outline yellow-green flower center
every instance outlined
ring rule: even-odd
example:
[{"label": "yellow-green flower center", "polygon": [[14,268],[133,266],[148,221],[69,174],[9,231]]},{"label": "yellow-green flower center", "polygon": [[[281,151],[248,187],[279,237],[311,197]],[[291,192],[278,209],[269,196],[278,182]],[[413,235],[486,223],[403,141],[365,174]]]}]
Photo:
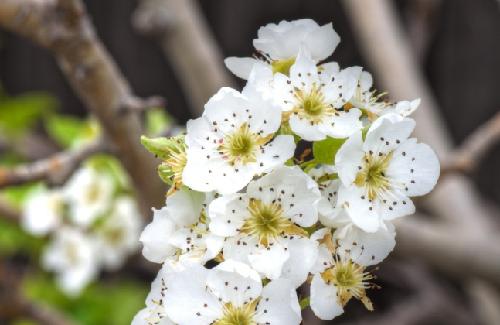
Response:
[{"label": "yellow-green flower center", "polygon": [[291,66],[295,63],[295,59],[293,56],[292,58],[279,60],[273,60],[271,63],[273,74],[277,73],[281,73],[288,76]]},{"label": "yellow-green flower center", "polygon": [[335,286],[337,291],[339,302],[342,306],[345,306],[349,300],[353,297],[362,301],[365,306],[368,310],[374,310],[370,300],[366,295],[366,289],[374,286],[369,281],[374,278],[369,272],[365,272],[365,267],[358,264],[349,259],[345,259],[337,258],[333,266],[320,274],[324,281]]},{"label": "yellow-green flower center", "polygon": [[225,137],[219,149],[223,153],[223,157],[228,160],[231,165],[238,163],[245,164],[256,161],[256,154],[260,146],[265,144],[271,139],[272,135],[266,137],[262,137],[252,132],[247,123],[244,123],[235,131]]},{"label": "yellow-green flower center", "polygon": [[223,312],[223,317],[218,320],[214,322],[214,325],[253,325],[257,324],[253,319],[253,318],[258,301],[258,299],[256,299],[240,307],[236,307],[229,303],[224,305]]},{"label": "yellow-green flower center", "polygon": [[313,84],[309,92],[305,92],[304,90],[295,88],[294,92],[294,96],[296,99],[297,104],[292,110],[293,114],[297,115],[302,118],[309,120],[311,124],[317,124],[321,122],[325,116],[329,116],[337,114],[334,109],[332,105],[326,103],[325,100],[324,95],[321,88],[315,84]]},{"label": "yellow-green flower center", "polygon": [[274,239],[283,234],[298,235],[306,236],[308,232],[296,225],[284,216],[281,205],[276,203],[266,204],[259,200],[255,199],[251,199],[247,208],[249,212],[249,215],[240,230],[241,233],[258,236],[259,240],[259,243],[266,246]]},{"label": "yellow-green flower center", "polygon": [[182,184],[182,174],[187,162],[186,147],[183,139],[179,138],[172,144],[170,149],[168,158],[164,161],[163,165],[168,166],[167,170],[169,175],[171,175],[172,185],[167,193],[170,194],[179,189]]},{"label": "yellow-green flower center", "polygon": [[369,201],[374,199],[383,192],[389,190],[390,186],[390,182],[385,173],[392,158],[392,153],[386,154],[388,155],[374,156],[371,152],[364,157],[364,165],[361,170],[357,174],[354,183],[358,186],[362,186],[366,188]]}]

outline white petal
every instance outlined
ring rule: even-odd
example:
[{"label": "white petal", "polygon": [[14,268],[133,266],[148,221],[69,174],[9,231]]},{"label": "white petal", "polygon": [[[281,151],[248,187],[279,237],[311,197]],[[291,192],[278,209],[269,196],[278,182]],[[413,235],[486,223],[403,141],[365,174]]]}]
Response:
[{"label": "white petal", "polygon": [[439,162],[435,153],[428,145],[421,143],[417,143],[415,139],[409,139],[397,148],[393,153],[392,159],[386,172],[387,176],[392,179],[392,181],[405,190],[405,194],[409,196],[420,196],[426,194],[432,190],[435,186],[440,173],[440,169]]},{"label": "white petal", "polygon": [[376,209],[375,202],[369,202],[366,194],[364,188],[353,186],[346,187],[342,186],[339,189],[339,204],[343,204],[342,205],[354,224],[367,232],[374,232],[378,230],[381,225],[381,217]]},{"label": "white petal", "polygon": [[297,56],[295,63],[291,66],[290,71],[290,78],[292,82],[293,86],[297,87],[306,93],[310,91],[313,84],[319,84],[318,70],[315,62],[311,59],[308,51],[302,48],[301,49]]},{"label": "white petal", "polygon": [[234,236],[238,233],[238,229],[242,226],[248,213],[247,210],[248,200],[241,195],[237,194],[232,195],[228,195],[220,197],[212,201],[209,207],[210,215],[210,222],[209,226],[211,231],[216,235],[226,237]]},{"label": "white petal", "polygon": [[362,137],[361,132],[357,132],[350,136],[346,141],[341,147],[338,151],[335,157],[335,165],[337,169],[339,177],[342,182],[345,186],[349,186],[354,182],[356,175],[359,171],[358,167],[362,165],[362,160],[365,154],[362,148]]},{"label": "white petal", "polygon": [[257,308],[254,320],[260,324],[291,325],[300,324],[301,320],[301,314],[296,291],[289,281],[282,279],[276,279],[267,284],[263,289],[262,293],[262,297]]},{"label": "white petal", "polygon": [[142,253],[146,259],[152,262],[160,263],[164,262],[167,257],[172,255],[175,251],[175,248],[170,244],[169,240],[175,229],[175,224],[170,220],[168,215],[163,210],[154,210],[155,214],[152,222],[146,226],[139,239],[143,245]]},{"label": "white petal", "polygon": [[335,31],[331,23],[329,23],[318,28],[311,32],[304,42],[307,48],[311,51],[311,55],[316,61],[320,61],[325,59],[331,55],[334,51],[340,41],[340,37]]},{"label": "white petal", "polygon": [[282,165],[289,159],[293,156],[296,146],[292,135],[278,135],[271,142],[264,146],[264,152],[257,155],[256,167],[259,173],[266,172],[270,171],[278,166]]},{"label": "white petal", "polygon": [[288,251],[290,256],[283,266],[281,278],[289,279],[294,287],[298,287],[305,282],[309,273],[317,260],[318,254],[318,242],[305,238],[295,238],[288,241]]},{"label": "white petal", "polygon": [[311,125],[310,121],[297,115],[292,115],[289,120],[290,127],[294,133],[298,135],[303,139],[307,141],[319,141],[325,139],[327,135],[323,131],[319,126],[315,124]]},{"label": "white petal", "polygon": [[315,274],[312,281],[310,290],[311,294],[310,299],[311,304],[311,308],[315,315],[324,320],[330,320],[342,314],[344,311],[338,300],[337,295],[337,291],[335,286],[326,284],[323,280],[319,274]]},{"label": "white petal", "polygon": [[252,58],[246,57],[229,57],[224,60],[224,62],[227,68],[234,74],[238,77],[246,80],[249,76],[251,71],[254,64],[258,62],[258,60]]},{"label": "white petal", "polygon": [[225,303],[232,303],[233,306],[239,307],[255,299],[260,296],[262,289],[262,285],[260,277],[257,272],[253,270],[247,265],[237,261],[228,260],[218,265],[209,275],[207,281],[207,285],[215,296],[221,299]]},{"label": "white petal", "polygon": [[238,261],[245,263],[250,264],[249,260],[248,258],[258,245],[258,241],[256,237],[252,236],[246,236],[238,235],[234,237],[230,237],[225,240],[223,250],[223,254],[225,259],[230,259]]},{"label": "white petal", "polygon": [[395,149],[409,137],[415,126],[415,121],[409,118],[403,118],[398,115],[392,114],[386,114],[376,120],[368,130],[365,141],[363,145],[363,150],[366,152],[372,151],[376,155],[379,153],[386,154]]},{"label": "white petal", "polygon": [[323,133],[328,135],[334,138],[345,138],[350,136],[362,128],[362,123],[360,120],[361,112],[358,108],[353,108],[346,112],[338,112],[339,116],[333,116],[332,118],[325,121],[319,125],[320,129]]},{"label": "white petal", "polygon": [[213,295],[206,291],[206,283],[208,275],[210,271],[198,265],[193,265],[183,271],[176,273],[171,276],[166,284],[168,288],[165,293],[164,301],[165,311],[168,316],[174,323],[202,325],[208,324],[222,316],[222,306]]},{"label": "white petal", "polygon": [[63,205],[64,204],[62,194],[58,191],[38,191],[31,194],[27,199],[24,205],[23,213],[21,221],[24,229],[28,232],[35,235],[44,235],[57,228],[60,224],[62,219]]},{"label": "white petal", "polygon": [[368,233],[351,224],[345,226],[336,230],[333,236],[334,240],[338,243],[337,254],[342,257],[348,257],[357,263],[366,266],[377,264],[384,260],[393,249],[396,243],[395,240],[395,231],[392,224],[387,224],[387,227],[383,226],[376,232],[372,233]]},{"label": "white petal", "polygon": [[271,279],[275,279],[280,277],[284,263],[286,262],[290,255],[285,246],[284,246],[279,243],[275,242],[272,246],[265,247],[261,246],[252,249],[252,253],[248,256],[248,260],[253,268],[265,277]]},{"label": "white petal", "polygon": [[162,209],[169,215],[171,220],[178,226],[188,226],[197,222],[199,219],[205,197],[206,196],[202,193],[185,189],[180,190],[175,192],[166,199],[166,206]]}]

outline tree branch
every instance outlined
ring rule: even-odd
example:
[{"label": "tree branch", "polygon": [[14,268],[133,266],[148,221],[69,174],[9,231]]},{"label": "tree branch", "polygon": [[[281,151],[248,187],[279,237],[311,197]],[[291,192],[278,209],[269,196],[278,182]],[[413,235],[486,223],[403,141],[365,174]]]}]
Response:
[{"label": "tree branch", "polygon": [[0,5],[0,26],[29,38],[49,50],[54,54],[61,69],[77,94],[98,119],[111,143],[116,147],[118,155],[131,178],[144,214],[148,215],[151,207],[161,203],[163,199],[164,187],[155,172],[156,162],[140,145],[140,137],[142,130],[138,114],[120,114],[121,107],[134,97],[127,82],[119,71],[116,65],[97,37],[81,0],[1,0]]},{"label": "tree branch", "polygon": [[18,185],[34,181],[45,180],[50,184],[57,185],[63,184],[79,166],[82,161],[94,154],[101,152],[106,151],[107,147],[102,139],[98,140],[82,146],[78,148],[58,153],[48,158],[11,168],[0,167],[0,189],[7,186]]},{"label": "tree branch", "polygon": [[488,152],[500,139],[500,111],[498,113],[472,133],[457,150],[454,151],[442,167],[442,174],[446,174],[455,172],[464,173],[470,173],[476,168]]},{"label": "tree branch", "polygon": [[152,34],[158,37],[165,54],[171,62],[181,83],[189,101],[192,111],[196,115],[201,115],[205,102],[223,86],[231,86],[234,82],[224,67],[222,54],[218,48],[214,37],[196,2],[192,0],[141,0],[133,18],[133,22],[136,28],[143,33]]}]

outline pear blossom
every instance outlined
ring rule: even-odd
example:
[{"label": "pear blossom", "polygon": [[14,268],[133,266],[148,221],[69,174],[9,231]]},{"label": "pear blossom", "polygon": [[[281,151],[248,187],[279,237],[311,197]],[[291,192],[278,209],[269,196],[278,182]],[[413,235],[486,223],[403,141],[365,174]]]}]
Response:
[{"label": "pear blossom", "polygon": [[345,106],[349,98],[351,98],[356,89],[358,77],[361,72],[361,67],[351,67],[338,71],[338,65],[334,64],[326,65],[322,69],[318,68],[307,52],[300,50],[295,63],[291,66],[289,76],[279,73],[275,74],[273,82],[274,94],[274,99],[284,112],[285,116],[289,118],[289,124],[293,132],[305,140],[316,141],[324,139],[328,136],[335,138],[346,138],[363,127],[360,119],[361,113],[359,109]]},{"label": "pear blossom", "polygon": [[216,191],[225,194],[237,192],[243,188],[256,175],[267,172],[280,165],[293,156],[295,146],[293,137],[288,135],[279,135],[272,139],[274,134],[278,129],[281,121],[281,112],[268,103],[254,98],[245,96],[233,89],[224,87],[208,101],[202,117],[188,122],[186,139],[187,149],[187,163],[183,171],[182,177],[183,183],[192,189],[204,192]]},{"label": "pear blossom", "polygon": [[82,167],[76,171],[63,190],[70,209],[70,216],[75,224],[84,227],[90,226],[98,217],[107,212],[115,190],[115,184],[113,178],[107,173],[97,171],[94,167]]},{"label": "pear blossom", "polygon": [[138,248],[138,241],[141,225],[141,217],[134,199],[124,196],[116,199],[110,216],[106,218],[96,231],[96,238],[102,263],[109,269],[115,270],[121,266],[129,255],[135,252]]},{"label": "pear blossom", "polygon": [[28,232],[34,235],[45,235],[59,226],[62,222],[65,207],[62,192],[55,190],[40,190],[34,192],[28,197],[23,209],[22,219],[21,220],[23,228]]},{"label": "pear blossom", "polygon": [[295,286],[299,286],[306,278],[315,260],[317,253],[317,244],[309,239],[307,233],[303,227],[310,227],[317,222],[317,207],[320,196],[316,183],[297,167],[281,167],[257,180],[250,183],[245,192],[221,197],[214,200],[210,206],[210,230],[217,235],[227,237],[223,249],[223,258],[232,259],[247,263],[264,276],[270,279],[281,277],[290,279]]},{"label": "pear blossom", "polygon": [[253,40],[253,44],[256,49],[258,54],[256,58],[244,57],[230,57],[225,59],[225,63],[229,70],[242,79],[248,79],[253,66],[258,65],[264,65],[274,72],[278,72],[288,74],[288,70],[294,62],[300,48],[304,48],[310,52],[312,59],[316,62],[322,61],[331,55],[339,43],[340,38],[333,28],[331,23],[321,26],[311,19],[301,19],[293,21],[282,21],[277,24],[271,23],[258,29],[258,38]]},{"label": "pear blossom", "polygon": [[75,228],[63,227],[56,232],[55,236],[46,249],[44,253],[42,261],[45,268],[52,271],[56,272],[58,284],[65,293],[71,296],[77,296],[83,288],[96,277],[98,273],[97,248],[94,241],[87,235]]},{"label": "pear blossom", "polygon": [[166,201],[166,206],[157,211],[153,209],[154,213],[153,221],[145,228],[140,237],[143,247],[142,253],[146,258],[152,262],[161,263],[169,259],[192,259],[204,262],[216,257],[219,253],[222,247],[223,238],[209,232],[206,208],[207,202],[209,202],[211,197],[205,194],[185,189],[181,189],[168,197]]},{"label": "pear blossom", "polygon": [[338,200],[352,220],[355,225],[367,232],[376,232],[382,225],[384,220],[390,220],[414,213],[415,208],[410,197],[423,195],[431,191],[437,181],[440,169],[438,159],[430,147],[425,144],[417,143],[416,139],[409,137],[415,125],[414,120],[393,114],[387,114],[375,121],[368,131],[364,141],[360,132],[354,133],[342,146],[336,154],[335,163],[342,185],[339,189]]},{"label": "pear blossom", "polygon": [[228,325],[251,324],[279,324],[287,325],[300,324],[301,320],[300,309],[296,292],[288,280],[282,279],[273,280],[263,287],[259,275],[245,264],[229,260],[222,263],[210,270],[198,265],[193,265],[180,272],[173,273],[166,282],[166,288],[163,302],[167,316],[175,323],[181,325],[204,325],[213,324]]},{"label": "pear blossom", "polygon": [[151,289],[145,301],[146,307],[137,313],[132,321],[131,325],[175,325],[167,316],[165,312],[164,303],[165,303],[164,298],[167,287],[167,282],[169,281],[169,277],[175,272],[179,272],[185,269],[184,264],[168,261],[163,264],[163,265],[151,285]]}]

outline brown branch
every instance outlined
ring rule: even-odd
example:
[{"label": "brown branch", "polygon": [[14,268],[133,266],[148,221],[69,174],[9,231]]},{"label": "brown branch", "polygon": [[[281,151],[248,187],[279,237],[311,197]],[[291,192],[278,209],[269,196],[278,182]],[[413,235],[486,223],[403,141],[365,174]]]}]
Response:
[{"label": "brown branch", "polygon": [[171,62],[187,96],[193,113],[201,115],[205,103],[220,87],[233,85],[233,81],[223,64],[223,58],[209,27],[196,2],[192,0],[141,0],[133,18],[133,22],[136,28],[143,33],[152,34],[158,37],[165,54]]},{"label": "brown branch", "polygon": [[7,220],[11,222],[18,223],[20,222],[21,216],[20,211],[13,207],[9,202],[4,199],[0,197],[0,217]]},{"label": "brown branch", "polygon": [[79,166],[81,162],[93,154],[106,151],[107,147],[101,139],[85,145],[78,148],[58,153],[48,158],[11,168],[0,167],[0,189],[7,186],[18,185],[35,181],[44,180],[53,185],[59,185],[64,183]]},{"label": "brown branch", "polygon": [[493,146],[499,142],[500,138],[500,111],[498,113],[472,133],[457,150],[453,152],[448,160],[442,165],[442,174],[446,174],[455,172],[464,173],[470,173],[476,169],[484,157]]},{"label": "brown branch", "polygon": [[397,238],[396,253],[403,257],[411,256],[422,259],[434,267],[462,281],[468,278],[480,278],[500,286],[500,236],[496,233],[487,233],[467,232],[455,225],[432,223],[413,215],[397,222]]},{"label": "brown branch", "polygon": [[98,38],[83,5],[81,0],[1,0],[0,5],[0,26],[29,38],[53,53],[61,69],[75,91],[100,122],[108,138],[116,149],[119,157],[131,178],[144,214],[149,214],[149,208],[162,202],[164,187],[155,172],[156,161],[140,146],[140,136],[142,132],[140,120],[138,114],[120,114],[121,106],[134,97],[127,82]]}]

